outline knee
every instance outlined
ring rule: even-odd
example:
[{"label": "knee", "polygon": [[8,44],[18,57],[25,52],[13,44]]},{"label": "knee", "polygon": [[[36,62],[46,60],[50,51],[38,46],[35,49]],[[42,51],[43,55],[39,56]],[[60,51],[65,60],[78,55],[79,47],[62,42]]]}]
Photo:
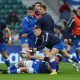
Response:
[{"label": "knee", "polygon": [[22,61],[18,63],[19,67],[20,67],[24,66],[24,62]]}]

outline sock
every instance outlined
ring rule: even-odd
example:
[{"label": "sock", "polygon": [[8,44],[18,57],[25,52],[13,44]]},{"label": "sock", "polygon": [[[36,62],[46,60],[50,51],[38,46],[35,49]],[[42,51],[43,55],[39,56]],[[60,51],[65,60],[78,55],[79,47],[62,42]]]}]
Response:
[{"label": "sock", "polygon": [[18,68],[19,67],[17,63],[9,68],[11,69],[9,70],[14,70]]},{"label": "sock", "polygon": [[78,63],[80,64],[80,60]]},{"label": "sock", "polygon": [[4,59],[5,63],[8,68],[10,67],[10,63],[9,59]]},{"label": "sock", "polygon": [[74,56],[70,55],[69,58],[74,61],[74,62],[79,63],[79,60]]},{"label": "sock", "polygon": [[9,74],[17,74],[17,69],[13,70],[8,71]]},{"label": "sock", "polygon": [[49,61],[51,62],[49,62],[52,70],[56,70],[56,62],[53,58],[52,60]]},{"label": "sock", "polygon": [[21,69],[14,69],[16,70],[12,70],[8,71],[8,73],[13,74],[21,73],[20,70]]}]

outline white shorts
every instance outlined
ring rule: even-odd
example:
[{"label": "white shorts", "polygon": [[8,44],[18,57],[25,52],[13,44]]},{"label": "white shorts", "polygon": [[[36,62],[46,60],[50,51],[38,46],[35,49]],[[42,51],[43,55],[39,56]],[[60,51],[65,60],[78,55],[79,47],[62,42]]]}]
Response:
[{"label": "white shorts", "polygon": [[24,61],[24,66],[27,68],[27,72],[30,73],[34,73],[34,68],[32,68],[33,64],[33,61],[31,60],[26,60],[28,61]]}]

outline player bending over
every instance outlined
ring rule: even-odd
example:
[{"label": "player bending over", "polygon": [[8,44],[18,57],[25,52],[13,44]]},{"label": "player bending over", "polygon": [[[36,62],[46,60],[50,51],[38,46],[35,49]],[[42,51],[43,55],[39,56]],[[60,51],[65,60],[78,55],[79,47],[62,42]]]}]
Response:
[{"label": "player bending over", "polygon": [[[33,51],[38,51],[44,49],[44,47],[47,47],[52,50],[50,52],[49,54],[51,66],[52,71],[51,75],[55,74],[54,73],[53,68],[54,65],[53,64],[53,56],[60,51],[62,52],[64,56],[69,58],[77,63],[79,63],[80,65],[80,61],[75,57],[69,54],[68,53],[64,47],[64,45],[59,38],[58,38],[52,34],[48,32],[44,31],[41,30],[41,27],[36,25],[33,30],[34,32],[35,37],[36,36],[36,48],[33,49]],[[41,39],[41,41],[39,42],[37,41],[39,40]],[[38,44],[41,44],[39,46],[37,47]],[[40,42],[41,42],[42,43],[40,43]]]}]

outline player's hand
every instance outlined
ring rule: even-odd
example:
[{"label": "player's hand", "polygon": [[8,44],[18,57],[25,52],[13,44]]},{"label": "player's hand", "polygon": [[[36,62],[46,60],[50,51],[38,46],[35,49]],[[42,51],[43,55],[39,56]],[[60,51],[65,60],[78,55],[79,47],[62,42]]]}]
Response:
[{"label": "player's hand", "polygon": [[69,40],[68,42],[68,39],[64,39],[64,43],[67,44],[68,44]]},{"label": "player's hand", "polygon": [[33,51],[28,49],[27,48],[26,52],[31,53]]},{"label": "player's hand", "polygon": [[12,43],[10,39],[7,44],[8,45],[10,46]]},{"label": "player's hand", "polygon": [[33,48],[33,52],[36,52],[37,50],[37,48]]},{"label": "player's hand", "polygon": [[28,34],[26,33],[22,35],[23,38],[27,38],[28,36]]},{"label": "player's hand", "polygon": [[31,57],[29,53],[27,53],[26,59],[30,60]]}]

